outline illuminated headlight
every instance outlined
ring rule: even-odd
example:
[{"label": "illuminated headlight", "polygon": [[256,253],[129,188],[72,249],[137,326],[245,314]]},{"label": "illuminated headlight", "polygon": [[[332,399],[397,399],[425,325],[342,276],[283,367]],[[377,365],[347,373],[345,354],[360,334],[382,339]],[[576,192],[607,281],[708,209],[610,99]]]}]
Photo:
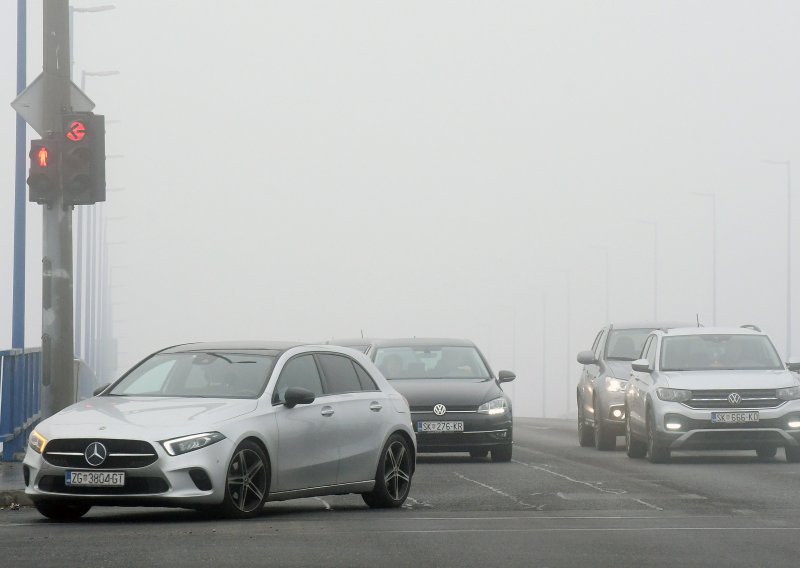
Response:
[{"label": "illuminated headlight", "polygon": [[794,417],[789,420],[787,424],[790,429],[800,429],[800,419],[797,418],[799,417]]},{"label": "illuminated headlight", "polygon": [[691,391],[678,389],[664,388],[659,388],[656,390],[658,398],[664,401],[675,402],[684,402],[690,400],[692,396]]},{"label": "illuminated headlight", "polygon": [[776,390],[776,396],[778,399],[786,401],[800,399],[800,386],[792,386],[794,387],[782,388]]},{"label": "illuminated headlight", "polygon": [[626,380],[618,379],[611,377],[605,377],[605,387],[608,392],[622,392],[626,390],[628,382]]},{"label": "illuminated headlight", "polygon": [[175,456],[183,454],[209,446],[221,440],[225,439],[225,436],[218,432],[207,432],[173,439],[160,442],[169,455]]},{"label": "illuminated headlight", "polygon": [[483,404],[478,407],[478,412],[480,413],[492,415],[500,415],[506,413],[508,406],[506,401],[504,397],[500,397]]},{"label": "illuminated headlight", "polygon": [[42,454],[44,450],[48,441],[35,430],[30,433],[28,443],[29,447],[34,451],[40,454]]},{"label": "illuminated headlight", "polygon": [[667,422],[665,425],[668,430],[680,430],[682,426],[681,425],[680,423],[676,422]]}]

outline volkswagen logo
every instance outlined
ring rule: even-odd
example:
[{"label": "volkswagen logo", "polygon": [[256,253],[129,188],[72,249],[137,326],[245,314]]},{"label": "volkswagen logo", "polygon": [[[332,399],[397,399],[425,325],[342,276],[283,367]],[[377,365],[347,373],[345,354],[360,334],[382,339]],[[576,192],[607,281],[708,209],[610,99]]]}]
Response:
[{"label": "volkswagen logo", "polygon": [[107,449],[101,442],[93,442],[87,446],[84,454],[86,461],[90,466],[97,467],[103,464],[107,457]]},{"label": "volkswagen logo", "polygon": [[727,397],[728,401],[731,406],[737,406],[741,404],[742,398],[740,394],[735,392],[733,392]]},{"label": "volkswagen logo", "polygon": [[447,410],[445,406],[442,404],[436,404],[433,409],[434,414],[438,416],[441,416],[445,414]]}]

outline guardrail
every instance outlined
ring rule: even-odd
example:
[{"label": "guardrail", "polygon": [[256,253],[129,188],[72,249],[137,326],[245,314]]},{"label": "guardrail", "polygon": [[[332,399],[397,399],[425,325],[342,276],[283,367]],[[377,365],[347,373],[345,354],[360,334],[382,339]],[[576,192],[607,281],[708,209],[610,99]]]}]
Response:
[{"label": "guardrail", "polygon": [[40,393],[42,358],[41,348],[22,349],[0,351],[0,440],[3,444],[2,461],[11,461],[19,458],[24,452],[30,431],[40,418]]}]

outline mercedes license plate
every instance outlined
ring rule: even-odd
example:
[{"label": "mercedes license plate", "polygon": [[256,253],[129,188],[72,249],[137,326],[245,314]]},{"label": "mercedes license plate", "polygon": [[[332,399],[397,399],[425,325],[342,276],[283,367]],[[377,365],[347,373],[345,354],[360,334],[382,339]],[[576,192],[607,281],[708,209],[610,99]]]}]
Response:
[{"label": "mercedes license plate", "polygon": [[81,487],[120,487],[124,486],[125,480],[125,472],[93,471],[65,471],[65,482],[66,486]]},{"label": "mercedes license plate", "polygon": [[750,423],[759,422],[759,412],[755,411],[751,412],[711,412],[711,422],[715,424],[729,424]]},{"label": "mercedes license plate", "polygon": [[433,433],[456,432],[464,432],[464,421],[419,421],[417,430],[418,432]]}]

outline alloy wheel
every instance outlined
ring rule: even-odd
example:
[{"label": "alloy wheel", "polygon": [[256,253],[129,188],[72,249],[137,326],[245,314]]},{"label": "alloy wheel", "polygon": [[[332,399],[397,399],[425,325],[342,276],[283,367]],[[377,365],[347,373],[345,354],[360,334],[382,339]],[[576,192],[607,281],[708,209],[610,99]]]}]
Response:
[{"label": "alloy wheel", "polygon": [[262,505],[267,489],[267,469],[261,457],[253,450],[244,447],[236,453],[230,463],[227,478],[227,490],[234,506],[243,513],[250,513]]},{"label": "alloy wheel", "polygon": [[384,461],[384,479],[386,489],[391,499],[396,500],[403,499],[408,492],[411,480],[411,467],[410,456],[404,444],[397,439],[389,445],[386,451],[386,457]]}]

